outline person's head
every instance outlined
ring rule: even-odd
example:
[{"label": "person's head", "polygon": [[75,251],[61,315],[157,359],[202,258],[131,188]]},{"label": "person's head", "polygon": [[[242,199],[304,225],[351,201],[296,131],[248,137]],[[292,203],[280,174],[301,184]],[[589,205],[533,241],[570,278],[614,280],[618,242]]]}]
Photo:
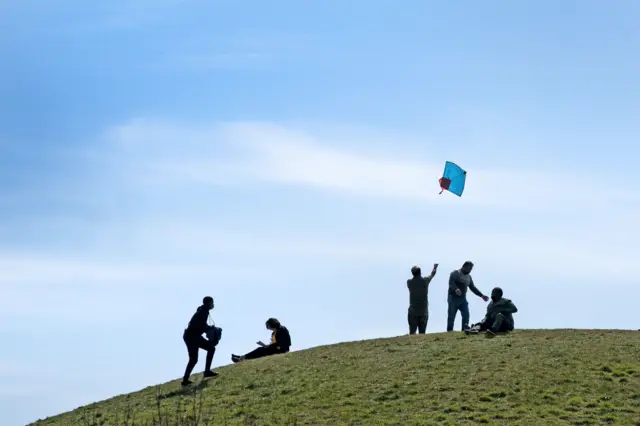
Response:
[{"label": "person's head", "polygon": [[266,328],[272,331],[274,331],[280,328],[281,325],[279,321],[275,318],[269,318],[266,322]]},{"label": "person's head", "polygon": [[415,277],[421,276],[421,271],[420,267],[416,266],[413,266],[411,269],[411,272],[414,278]]},{"label": "person's head", "polygon": [[214,301],[212,297],[211,296],[207,296],[203,298],[203,306],[210,310],[214,308]]},{"label": "person's head", "polygon": [[461,269],[461,272],[466,275],[470,273],[472,270],[474,266],[473,262],[469,261],[465,261]]},{"label": "person's head", "polygon": [[499,300],[502,298],[503,294],[503,292],[501,288],[500,287],[496,287],[492,290],[491,297],[491,298],[494,302]]}]

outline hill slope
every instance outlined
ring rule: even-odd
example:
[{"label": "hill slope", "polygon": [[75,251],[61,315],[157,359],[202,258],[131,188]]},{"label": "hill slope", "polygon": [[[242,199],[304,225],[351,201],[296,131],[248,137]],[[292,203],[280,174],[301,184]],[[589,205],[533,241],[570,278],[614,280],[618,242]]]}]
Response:
[{"label": "hill slope", "polygon": [[[162,413],[171,413],[168,425],[193,424],[175,420],[179,415],[185,418],[195,412],[193,405],[202,402],[202,426],[209,414],[209,424],[294,424],[366,424],[507,424],[512,425],[603,424],[640,425],[640,333],[635,331],[573,330],[525,330],[492,339],[455,333],[431,334],[337,344],[251,361],[218,369],[220,376],[202,382],[198,397],[181,392],[178,380],[160,386],[162,395],[157,398],[155,387],[93,404],[34,424],[41,426],[107,425],[124,424],[123,417],[129,406],[135,410],[135,424],[139,425],[158,417],[158,402]],[[199,375],[191,379],[200,383]]]}]

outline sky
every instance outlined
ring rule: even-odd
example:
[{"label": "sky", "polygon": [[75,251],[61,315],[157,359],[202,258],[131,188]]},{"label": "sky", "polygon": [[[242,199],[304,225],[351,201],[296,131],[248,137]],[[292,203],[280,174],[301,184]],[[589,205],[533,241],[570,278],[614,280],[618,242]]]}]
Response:
[{"label": "sky", "polygon": [[[484,294],[499,285],[517,306],[516,328],[582,328],[637,329],[638,279],[636,273],[640,190],[638,165],[640,124],[640,3],[633,1],[407,1],[400,3],[353,0],[262,1],[200,0],[114,0],[106,2],[7,0],[0,3],[0,392],[2,425],[21,425],[96,401],[181,377],[188,357],[181,333],[206,294],[215,297],[214,322],[224,330],[213,366],[229,365],[231,353],[245,353],[270,336],[263,323],[273,315],[291,330],[294,351],[339,342],[407,334],[409,268],[417,263],[426,273],[436,261],[441,267],[429,290],[430,314],[428,333],[445,331],[447,275],[468,259],[474,262],[473,280]],[[468,170],[463,197],[438,191],[445,160]],[[483,318],[486,303],[469,295],[472,323]],[[195,372],[202,372],[205,355],[202,351]]]}]

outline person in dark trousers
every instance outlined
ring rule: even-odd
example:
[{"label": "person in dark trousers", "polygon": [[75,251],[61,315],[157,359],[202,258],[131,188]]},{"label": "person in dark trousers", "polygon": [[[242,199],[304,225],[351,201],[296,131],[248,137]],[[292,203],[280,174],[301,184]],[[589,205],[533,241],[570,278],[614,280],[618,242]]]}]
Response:
[{"label": "person in dark trousers", "polygon": [[428,289],[430,283],[437,273],[438,263],[434,264],[430,275],[423,277],[421,272],[421,268],[417,266],[411,267],[412,278],[407,280],[407,287],[409,291],[409,302],[408,315],[409,335],[415,335],[417,330],[419,334],[425,334],[429,317],[428,306]]},{"label": "person in dark trousers", "polygon": [[485,316],[482,321],[472,326],[470,330],[466,331],[467,334],[477,334],[484,331],[487,333],[487,337],[492,337],[499,333],[506,333],[514,330],[514,320],[513,316],[518,310],[514,303],[509,299],[503,297],[503,289],[496,287],[492,290],[491,297],[491,301],[487,307],[487,311]]},{"label": "person in dark trousers", "polygon": [[272,332],[271,343],[267,345],[260,341],[256,343],[260,346],[253,351],[241,356],[232,354],[231,358],[234,363],[237,363],[246,360],[259,358],[272,355],[288,353],[291,345],[291,338],[288,329],[284,326],[275,318],[269,318],[266,322],[266,328]]},{"label": "person in dark trousers", "polygon": [[462,318],[462,331],[469,329],[469,315],[470,317],[468,302],[466,296],[468,287],[475,294],[486,302],[489,298],[483,295],[476,287],[470,274],[475,265],[470,261],[466,261],[460,269],[452,271],[449,278],[447,331],[452,333],[457,312],[460,311]]},{"label": "person in dark trousers", "polygon": [[215,327],[208,324],[210,312],[214,307],[214,301],[212,297],[208,296],[203,298],[203,304],[197,308],[188,325],[183,334],[183,339],[187,347],[189,358],[181,385],[186,386],[192,383],[189,379],[193,369],[198,361],[198,353],[200,348],[207,351],[204,374],[204,377],[213,377],[218,375],[211,370],[211,366],[215,352],[215,346],[213,342],[203,337],[202,335]]}]

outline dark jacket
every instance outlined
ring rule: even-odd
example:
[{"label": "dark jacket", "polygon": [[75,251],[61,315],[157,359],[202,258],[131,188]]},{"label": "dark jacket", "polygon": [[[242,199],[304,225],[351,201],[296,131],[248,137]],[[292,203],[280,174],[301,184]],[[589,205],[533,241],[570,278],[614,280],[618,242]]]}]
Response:
[{"label": "dark jacket", "polygon": [[291,344],[291,339],[289,331],[286,327],[281,325],[279,328],[272,333],[271,342],[270,347],[276,347],[280,353],[284,353],[289,352]]},{"label": "dark jacket", "polygon": [[200,336],[211,328],[207,323],[209,316],[209,309],[203,305],[201,305],[194,314],[190,320],[186,330],[184,331],[188,334],[192,336]]},{"label": "dark jacket", "polygon": [[503,314],[509,324],[514,328],[514,319],[512,314],[518,312],[518,310],[514,303],[509,299],[503,297],[496,302],[492,301],[488,304],[487,308],[487,312],[484,321],[493,321],[498,313]]},{"label": "dark jacket", "polygon": [[409,291],[409,314],[416,316],[423,316],[428,315],[428,291],[429,285],[434,275],[430,275],[425,277],[417,276],[407,280],[407,287]]}]

